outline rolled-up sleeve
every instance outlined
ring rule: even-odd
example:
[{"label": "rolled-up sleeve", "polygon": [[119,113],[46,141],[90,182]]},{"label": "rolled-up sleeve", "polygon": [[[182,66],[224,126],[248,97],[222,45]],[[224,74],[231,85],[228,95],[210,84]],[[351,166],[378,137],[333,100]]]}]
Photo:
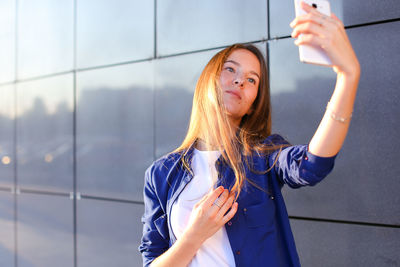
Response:
[{"label": "rolled-up sleeve", "polygon": [[144,195],[145,211],[142,217],[143,229],[143,233],[139,250],[142,254],[143,262],[143,266],[149,266],[153,260],[166,251],[169,247],[169,242],[166,218],[164,208],[161,204],[160,200],[153,185],[154,175],[154,166],[151,166],[146,172],[145,176]]},{"label": "rolled-up sleeve", "polygon": [[[281,183],[284,183],[293,188],[296,188],[307,185],[312,186],[324,179],[333,169],[336,156],[330,157],[321,157],[314,155],[308,151],[308,145],[297,145],[295,146],[289,146],[279,150],[277,150],[270,155],[269,163],[271,167],[274,163],[274,170],[279,178]],[[279,141],[283,144],[288,144],[283,138]]]}]

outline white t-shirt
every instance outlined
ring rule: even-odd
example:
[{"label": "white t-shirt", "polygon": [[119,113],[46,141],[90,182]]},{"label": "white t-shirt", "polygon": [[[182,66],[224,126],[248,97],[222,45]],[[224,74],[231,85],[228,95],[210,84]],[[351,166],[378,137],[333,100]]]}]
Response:
[{"label": "white t-shirt", "polygon": [[[194,206],[202,197],[213,189],[217,179],[217,172],[214,164],[220,155],[220,151],[201,151],[194,148],[194,154],[192,160],[192,168],[194,175],[192,180],[185,187],[172,207],[171,214],[171,223],[172,229],[177,239],[181,237],[186,227],[190,217],[191,212]],[[225,266],[235,266],[234,258],[225,227],[223,227],[212,236],[204,242],[188,266],[191,267],[209,267],[216,266],[220,267]]]}]

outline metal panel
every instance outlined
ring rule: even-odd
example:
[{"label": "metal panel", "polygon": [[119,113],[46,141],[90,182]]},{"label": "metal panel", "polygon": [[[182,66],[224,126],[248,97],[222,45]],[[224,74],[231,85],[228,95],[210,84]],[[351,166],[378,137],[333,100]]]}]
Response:
[{"label": "metal panel", "polygon": [[165,0],[157,2],[157,54],[162,56],[172,54],[223,46],[238,42],[248,42],[266,39],[268,35],[267,28],[267,5],[266,0],[248,2],[239,0],[223,0],[215,1],[211,0],[195,1],[187,1]]},{"label": "metal panel", "polygon": [[45,195],[21,194],[17,198],[18,206],[18,222],[17,226],[18,232],[17,238],[18,252],[18,266],[23,267],[41,266],[46,267],[54,266],[67,267],[73,266],[74,261],[73,254],[73,202],[69,197]]},{"label": "metal panel", "polygon": [[295,220],[290,221],[296,242],[296,244],[302,266],[322,266],[326,267],[347,266],[363,266],[367,267],[384,266],[398,266],[400,259],[400,228],[392,228],[368,226],[323,222]]},{"label": "metal panel", "polygon": [[25,188],[65,192],[69,192],[73,191],[72,187],[73,181],[73,111],[74,107],[73,100],[73,78],[72,74],[67,74],[43,79],[20,83],[17,84],[17,152],[18,186]]},{"label": "metal panel", "polygon": [[77,76],[77,177],[78,191],[84,194],[138,200],[142,200],[143,180],[145,169],[153,162],[154,146],[153,129],[154,125],[153,112],[153,62],[144,62],[103,69],[81,72]]},{"label": "metal panel", "polygon": [[117,2],[105,0],[87,0],[83,1],[77,1],[77,64],[78,68],[82,68],[115,63],[140,59],[151,58],[154,53],[154,1],[126,0],[120,0]]},{"label": "metal panel", "polygon": [[15,250],[14,229],[15,231],[14,222],[14,195],[6,192],[0,191],[0,252],[0,266],[5,267],[13,267],[15,263],[14,262]]},{"label": "metal panel", "polygon": [[10,187],[14,186],[14,168],[15,164],[14,145],[14,125],[15,121],[14,100],[14,85],[0,87],[0,186]]},{"label": "metal panel", "polygon": [[18,1],[18,45],[17,49],[18,55],[18,62],[17,78],[19,79],[44,75],[72,70],[73,66],[73,23],[74,12],[73,0],[62,0],[57,2],[45,0],[32,1],[26,0]]},{"label": "metal panel", "polygon": [[0,28],[0,83],[12,81],[15,79],[15,14],[16,14],[15,10],[16,0],[4,0],[0,2],[0,25],[2,25]]},{"label": "metal panel", "polygon": [[140,242],[142,230],[142,226],[140,219],[143,213],[143,205],[113,202],[87,199],[78,200],[77,223],[78,234],[77,255],[78,266],[83,267],[102,266],[106,267],[113,266],[117,267],[130,266],[142,266],[142,260],[138,248]]}]

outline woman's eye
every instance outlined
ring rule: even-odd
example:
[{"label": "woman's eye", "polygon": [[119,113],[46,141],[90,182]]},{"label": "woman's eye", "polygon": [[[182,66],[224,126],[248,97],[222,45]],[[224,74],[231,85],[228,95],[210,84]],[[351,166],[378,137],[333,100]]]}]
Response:
[{"label": "woman's eye", "polygon": [[251,78],[248,78],[248,81],[251,83],[255,84],[256,83],[255,79]]},{"label": "woman's eye", "polygon": [[226,67],[226,71],[227,70],[230,72],[234,72],[234,69],[231,67]]}]

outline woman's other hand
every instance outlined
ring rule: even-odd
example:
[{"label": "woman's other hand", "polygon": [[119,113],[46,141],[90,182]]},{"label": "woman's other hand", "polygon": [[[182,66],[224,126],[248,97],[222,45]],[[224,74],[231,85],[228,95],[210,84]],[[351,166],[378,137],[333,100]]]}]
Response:
[{"label": "woman's other hand", "polygon": [[206,195],[194,206],[186,229],[181,237],[167,251],[152,262],[151,266],[168,266],[181,267],[188,265],[203,243],[216,232],[235,215],[238,206],[237,202],[233,203],[234,199],[234,194],[229,194],[228,191],[221,186]]},{"label": "woman's other hand", "polygon": [[290,24],[293,29],[291,36],[294,38],[298,38],[295,42],[296,45],[310,45],[320,47],[325,50],[329,58],[331,59],[334,71],[338,74],[351,75],[349,76],[359,75],[360,70],[360,66],[357,58],[346,33],[342,22],[332,13],[330,17],[324,15],[311,6],[301,1],[301,8],[305,10],[307,14],[296,17]]},{"label": "woman's other hand", "polygon": [[234,203],[234,199],[235,195],[227,190],[220,186],[206,195],[197,203],[195,205],[193,209],[186,229],[182,237],[197,243],[198,242],[202,243],[214,234],[234,216],[237,210],[238,206],[237,202]]}]

